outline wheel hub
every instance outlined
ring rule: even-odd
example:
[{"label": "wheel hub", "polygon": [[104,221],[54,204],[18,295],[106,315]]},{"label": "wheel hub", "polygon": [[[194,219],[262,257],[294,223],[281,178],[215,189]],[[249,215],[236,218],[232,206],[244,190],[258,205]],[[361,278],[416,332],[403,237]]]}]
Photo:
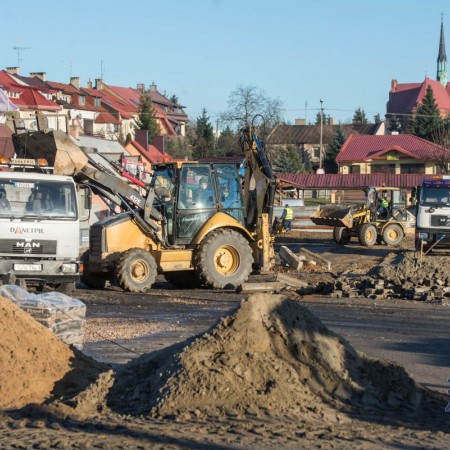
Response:
[{"label": "wheel hub", "polygon": [[239,264],[239,258],[238,254],[234,248],[230,247],[220,247],[216,252],[214,256],[214,262],[216,270],[223,275],[229,275],[235,272]]},{"label": "wheel hub", "polygon": [[144,261],[140,260],[134,263],[131,268],[131,275],[134,280],[139,282],[145,280],[148,274],[148,268]]}]

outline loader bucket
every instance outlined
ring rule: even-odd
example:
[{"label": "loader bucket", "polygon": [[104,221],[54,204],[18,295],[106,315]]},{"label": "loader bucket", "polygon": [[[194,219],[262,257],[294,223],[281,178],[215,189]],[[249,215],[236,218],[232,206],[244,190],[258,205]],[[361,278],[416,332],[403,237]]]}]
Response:
[{"label": "loader bucket", "polygon": [[66,133],[60,130],[52,130],[47,132],[43,131],[37,131],[15,134],[12,137],[17,157],[34,159],[45,158],[50,166],[54,166],[54,174],[71,176],[82,169],[88,163],[88,159],[81,149],[74,143]]},{"label": "loader bucket", "polygon": [[333,227],[343,227],[352,228],[353,224],[353,214],[352,207],[343,207],[339,205],[327,205],[322,207],[310,216],[310,220],[317,225],[323,225]]}]

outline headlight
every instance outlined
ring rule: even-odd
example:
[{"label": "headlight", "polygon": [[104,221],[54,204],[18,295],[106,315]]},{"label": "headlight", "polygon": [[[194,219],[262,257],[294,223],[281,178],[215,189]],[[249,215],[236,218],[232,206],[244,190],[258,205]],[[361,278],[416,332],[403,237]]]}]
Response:
[{"label": "headlight", "polygon": [[61,271],[64,273],[76,273],[78,270],[78,264],[74,263],[63,263],[61,267]]},{"label": "headlight", "polygon": [[423,232],[419,232],[418,234],[418,238],[421,240],[424,240],[428,238],[428,233]]}]

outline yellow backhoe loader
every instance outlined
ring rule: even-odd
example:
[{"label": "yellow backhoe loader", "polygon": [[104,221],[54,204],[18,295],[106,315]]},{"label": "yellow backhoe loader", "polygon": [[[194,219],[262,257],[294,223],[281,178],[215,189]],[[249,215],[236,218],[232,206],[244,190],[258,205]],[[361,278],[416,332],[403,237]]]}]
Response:
[{"label": "yellow backhoe loader", "polygon": [[14,138],[17,155],[29,157],[46,157],[58,173],[73,176],[76,182],[90,188],[94,192],[120,208],[123,212],[104,219],[90,226],[90,250],[83,256],[84,266],[83,280],[89,287],[102,288],[107,280],[115,280],[123,290],[134,292],[143,292],[152,286],[158,273],[164,274],[171,282],[181,286],[206,286],[214,288],[235,288],[246,281],[252,271],[269,272],[274,262],[273,239],[270,235],[276,180],[266,154],[264,143],[257,138],[253,128],[249,127],[241,130],[240,143],[243,153],[242,174],[236,164],[203,164],[195,162],[176,162],[155,165],[152,181],[143,194],[111,172],[88,158],[65,133],[58,131],[21,133]]},{"label": "yellow backhoe loader", "polygon": [[376,243],[384,243],[388,245],[399,245],[405,236],[405,227],[403,222],[407,216],[406,207],[406,193],[398,188],[388,187],[371,187],[366,189],[367,201],[363,204],[344,207],[340,205],[325,205],[310,216],[310,220],[317,225],[334,226],[333,237],[336,243],[343,245],[348,244],[352,237],[357,237],[362,246],[372,246]]}]

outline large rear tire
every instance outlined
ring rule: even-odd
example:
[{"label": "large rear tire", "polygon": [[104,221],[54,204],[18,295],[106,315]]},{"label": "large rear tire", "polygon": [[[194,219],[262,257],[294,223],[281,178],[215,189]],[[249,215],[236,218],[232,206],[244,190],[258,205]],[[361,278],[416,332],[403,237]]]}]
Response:
[{"label": "large rear tire", "polygon": [[345,227],[335,227],[333,231],[333,237],[335,242],[340,245],[345,245],[349,243],[351,238],[351,233],[349,228]]},{"label": "large rear tire", "polygon": [[396,224],[389,224],[384,228],[383,233],[383,239],[386,244],[389,245],[393,246],[398,245],[402,242],[404,235],[403,231],[400,225]]},{"label": "large rear tire", "polygon": [[156,279],[157,273],[157,265],[152,255],[148,252],[142,249],[135,248],[126,251],[119,256],[116,268],[116,278],[119,285],[122,289],[128,292],[143,292],[151,288]]},{"label": "large rear tire", "polygon": [[177,271],[165,272],[164,276],[174,287],[179,288],[196,288],[202,286],[196,272],[191,270],[186,270],[184,271]]},{"label": "large rear tire", "polygon": [[235,231],[227,229],[222,229],[211,232],[202,242],[199,249],[194,258],[195,269],[202,285],[218,289],[235,289],[247,280],[252,270],[253,258],[251,247],[248,242],[242,235]]},{"label": "large rear tire", "polygon": [[376,228],[373,224],[369,223],[365,223],[367,224],[363,224],[359,230],[358,237],[359,241],[361,245],[369,247],[374,245],[376,243],[377,237],[377,232]]}]

